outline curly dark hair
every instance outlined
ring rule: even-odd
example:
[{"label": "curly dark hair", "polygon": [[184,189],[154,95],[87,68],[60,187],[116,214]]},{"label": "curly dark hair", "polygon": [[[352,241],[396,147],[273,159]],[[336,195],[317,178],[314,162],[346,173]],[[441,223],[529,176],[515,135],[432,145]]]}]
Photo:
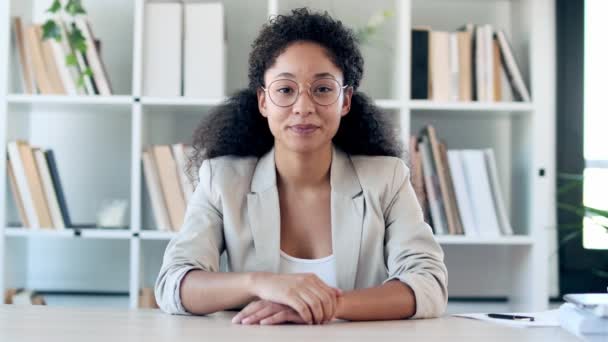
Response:
[{"label": "curly dark hair", "polygon": [[202,120],[193,135],[193,152],[189,159],[189,171],[200,166],[203,160],[226,155],[243,156],[262,156],[273,147],[274,140],[265,117],[259,112],[256,91],[264,85],[264,74],[275,62],[277,57],[295,42],[307,41],[319,44],[326,49],[334,64],[342,70],[345,84],[354,88],[350,112],[341,119],[340,126],[333,140],[334,144],[347,153],[353,155],[380,155],[402,157],[403,149],[400,141],[388,115],[373,104],[371,99],[357,90],[363,75],[364,63],[355,34],[340,21],[332,18],[327,12],[321,13],[313,12],[307,8],[292,9],[291,14],[274,16],[268,23],[264,24],[258,36],[252,44],[252,50],[249,56],[248,88],[237,91],[222,104],[212,109]]}]

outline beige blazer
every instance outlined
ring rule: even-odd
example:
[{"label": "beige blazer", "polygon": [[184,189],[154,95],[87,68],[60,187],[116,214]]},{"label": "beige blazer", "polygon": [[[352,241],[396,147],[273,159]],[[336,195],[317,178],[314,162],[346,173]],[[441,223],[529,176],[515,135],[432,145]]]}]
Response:
[{"label": "beige blazer", "polygon": [[[332,242],[336,263],[338,287],[346,291],[377,286],[395,278],[409,285],[415,294],[416,302],[415,318],[437,317],[444,312],[447,302],[447,271],[443,261],[443,251],[434,238],[430,227],[423,220],[423,215],[410,181],[409,171],[401,159],[381,156],[350,156],[334,147],[330,174]],[[168,244],[161,269],[155,287],[156,298],[162,310],[175,314],[188,314],[181,304],[179,292],[181,280],[189,270],[198,269],[210,272],[218,272],[221,252],[227,252],[227,271],[238,272],[262,271],[278,273],[280,258],[280,211],[273,149],[261,158],[249,157],[220,157],[204,161],[199,172],[200,181],[187,208],[185,219],[180,231]]]}]

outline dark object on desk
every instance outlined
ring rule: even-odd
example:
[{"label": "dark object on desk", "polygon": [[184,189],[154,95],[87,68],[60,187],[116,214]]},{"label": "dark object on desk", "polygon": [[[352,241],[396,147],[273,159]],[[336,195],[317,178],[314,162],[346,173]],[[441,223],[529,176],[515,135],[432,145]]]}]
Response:
[{"label": "dark object on desk", "polygon": [[513,315],[505,314],[501,314],[489,313],[487,316],[491,318],[500,319],[504,319],[520,321],[527,321],[531,322],[535,320],[534,317],[526,316]]}]

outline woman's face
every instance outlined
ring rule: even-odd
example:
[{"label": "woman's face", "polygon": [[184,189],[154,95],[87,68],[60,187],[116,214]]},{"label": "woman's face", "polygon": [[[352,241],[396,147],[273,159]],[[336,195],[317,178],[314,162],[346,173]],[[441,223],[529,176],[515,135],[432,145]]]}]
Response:
[{"label": "woman's face", "polygon": [[[263,116],[268,119],[269,127],[275,139],[275,143],[288,150],[301,153],[313,152],[328,146],[337,132],[341,118],[349,112],[351,103],[352,87],[340,89],[343,85],[343,73],[329,58],[325,49],[316,43],[308,42],[296,42],[289,46],[283,53],[278,56],[274,65],[265,72],[264,79],[266,91],[259,89],[257,93],[259,109]],[[339,92],[334,102],[330,101],[333,92]],[[290,102],[290,98],[295,100],[292,105],[284,106]],[[299,97],[295,98],[299,87],[300,91]]]}]

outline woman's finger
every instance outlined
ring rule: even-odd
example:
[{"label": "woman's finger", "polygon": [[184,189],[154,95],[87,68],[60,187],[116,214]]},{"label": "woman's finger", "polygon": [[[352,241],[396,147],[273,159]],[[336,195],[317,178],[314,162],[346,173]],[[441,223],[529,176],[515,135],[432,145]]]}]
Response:
[{"label": "woman's finger", "polygon": [[268,317],[273,315],[284,308],[279,305],[273,305],[272,303],[268,303],[262,307],[258,310],[243,318],[242,317],[241,323],[246,325],[251,324],[257,324],[262,320]]},{"label": "woman's finger", "polygon": [[336,298],[333,291],[329,288],[323,287],[314,287],[309,289],[313,294],[317,296],[321,302],[322,307],[324,316],[320,324],[323,324],[333,318],[333,316],[336,304]]},{"label": "woman's finger", "polygon": [[307,306],[306,302],[299,297],[292,297],[288,298],[286,305],[293,309],[296,313],[304,319],[307,324],[313,323],[313,316],[308,305]]},{"label": "woman's finger", "polygon": [[241,323],[242,319],[248,316],[252,313],[260,309],[264,305],[265,301],[261,300],[257,300],[250,303],[244,308],[236,315],[232,318],[232,323]]},{"label": "woman's finger", "polygon": [[300,297],[305,301],[313,315],[313,320],[314,324],[318,324],[323,321],[324,316],[324,312],[323,305],[320,299],[310,288],[305,288],[300,291]]},{"label": "woman's finger", "polygon": [[280,324],[287,322],[302,324],[306,324],[306,322],[298,313],[291,309],[286,309],[262,320],[260,322],[261,325],[265,325]]}]

